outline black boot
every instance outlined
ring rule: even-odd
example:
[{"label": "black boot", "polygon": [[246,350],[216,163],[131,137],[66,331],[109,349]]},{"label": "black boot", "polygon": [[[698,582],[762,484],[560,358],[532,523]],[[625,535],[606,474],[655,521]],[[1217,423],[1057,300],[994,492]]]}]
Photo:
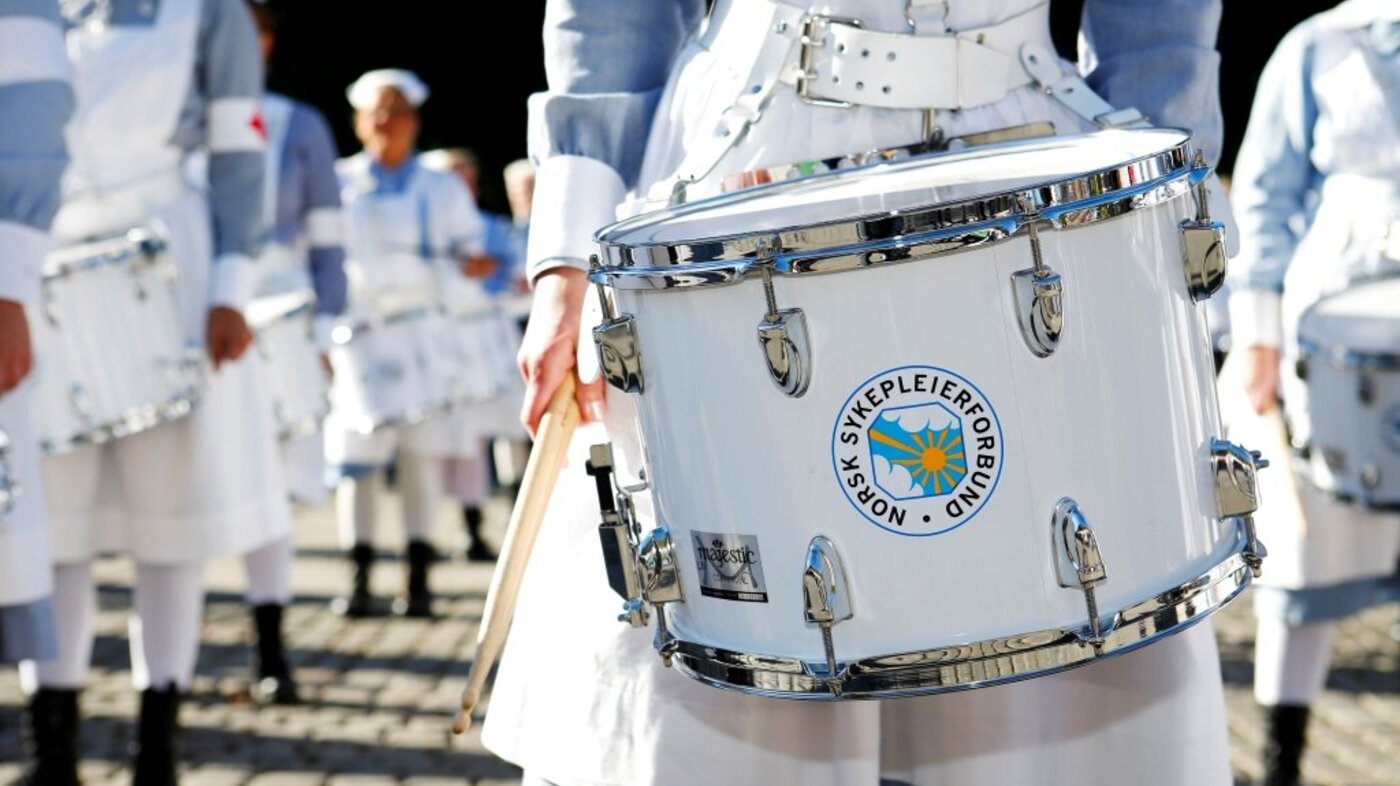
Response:
[{"label": "black boot", "polygon": [[137,737],[134,747],[133,786],[177,786],[178,751],[175,739],[179,732],[178,715],[181,696],[174,682],[161,689],[149,688],[142,692]]},{"label": "black boot", "polygon": [[1280,705],[1267,708],[1267,734],[1264,751],[1264,777],[1261,786],[1298,786],[1300,782],[1300,764],[1306,740],[1306,731],[1310,710],[1308,706]]},{"label": "black boot", "polygon": [[481,527],[483,516],[480,508],[473,506],[463,506],[463,513],[465,528],[470,541],[466,554],[468,561],[491,562],[497,560],[497,554],[486,544],[481,534]]},{"label": "black boot", "polygon": [[351,548],[348,554],[352,564],[353,574],[350,593],[346,596],[336,598],[332,603],[332,610],[341,615],[354,618],[368,617],[374,613],[372,596],[370,592],[370,575],[375,555],[373,546],[360,544]]},{"label": "black boot", "polygon": [[41,688],[30,700],[27,718],[26,747],[31,762],[21,782],[22,786],[76,786],[80,783],[77,772],[79,715],[77,690]]},{"label": "black boot", "polygon": [[407,550],[408,573],[407,584],[407,597],[396,603],[396,610],[404,616],[416,618],[432,618],[432,596],[428,582],[430,566],[438,558],[435,549],[427,542],[415,540],[408,543]]},{"label": "black boot", "polygon": [[265,604],[253,608],[256,641],[255,654],[256,679],[252,691],[253,699],[261,704],[295,705],[300,703],[296,685],[287,661],[282,634],[283,605],[278,604]]}]

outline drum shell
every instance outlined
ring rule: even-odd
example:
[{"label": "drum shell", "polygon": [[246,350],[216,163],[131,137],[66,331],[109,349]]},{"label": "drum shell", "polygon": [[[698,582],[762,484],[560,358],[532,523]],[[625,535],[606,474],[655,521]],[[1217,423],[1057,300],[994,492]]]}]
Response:
[{"label": "drum shell", "polygon": [[424,309],[345,329],[349,334],[345,341],[337,340],[330,353],[334,374],[332,392],[335,417],[344,425],[364,435],[387,426],[420,422],[446,410],[451,400],[448,390],[450,382],[432,356],[440,345],[443,328],[441,314]]},{"label": "drum shell", "polygon": [[[1051,534],[1052,513],[1063,496],[1077,500],[1097,535],[1109,579],[1097,588],[1099,610],[1106,615],[1186,582],[1219,563],[1235,545],[1234,528],[1217,520],[1208,461],[1210,441],[1220,433],[1208,332],[1202,309],[1188,296],[1182,275],[1179,224],[1194,215],[1194,203],[1183,195],[1111,220],[1039,233],[1046,263],[1063,277],[1065,329],[1056,352],[1036,358],[1023,341],[1012,296],[1011,275],[1032,267],[1031,245],[1024,235],[978,248],[907,263],[822,275],[779,276],[773,281],[778,308],[802,308],[811,336],[813,378],[805,396],[790,399],[773,387],[754,335],[767,310],[762,285],[752,278],[730,286],[669,291],[613,289],[616,309],[635,317],[645,372],[645,392],[634,399],[655,517],[674,533],[685,601],[667,606],[667,622],[677,638],[736,651],[823,661],[822,636],[804,620],[801,576],[812,537],[827,536],[840,552],[850,582],[853,617],[834,626],[835,655],[842,661],[1086,625],[1085,594],[1059,585]],[[951,371],[976,386],[996,412],[1004,442],[1003,466],[988,500],[975,517],[948,531],[914,538],[873,525],[848,503],[834,465],[833,430],[844,403],[871,375],[914,364]],[[696,533],[756,537],[768,602],[744,602],[703,595],[693,542]]]},{"label": "drum shell", "polygon": [[[1305,411],[1307,420],[1308,449],[1307,472],[1312,483],[1322,490],[1365,505],[1400,506],[1400,368],[1370,369],[1358,365],[1334,362],[1321,353],[1304,353],[1306,393],[1302,402],[1290,402],[1292,412]],[[1368,485],[1362,478],[1374,472],[1374,485]]]},{"label": "drum shell", "polygon": [[[133,434],[188,413],[196,400],[203,376],[197,348],[185,344],[179,300],[178,271],[163,253],[151,259],[137,253],[126,257],[84,261],[45,276],[40,302],[31,321],[36,360],[37,391],[35,412],[44,451],[51,455]],[[122,342],[111,342],[111,336],[123,336]]]},{"label": "drum shell", "polygon": [[315,434],[329,410],[328,390],[329,384],[314,337],[314,297],[309,292],[261,298],[248,308],[251,322],[255,313],[262,317],[255,326],[256,347],[266,364],[280,440],[285,442]]}]

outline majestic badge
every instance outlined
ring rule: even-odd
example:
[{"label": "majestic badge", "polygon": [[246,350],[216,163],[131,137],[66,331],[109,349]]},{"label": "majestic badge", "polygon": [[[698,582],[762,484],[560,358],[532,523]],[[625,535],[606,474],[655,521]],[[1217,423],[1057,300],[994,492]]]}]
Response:
[{"label": "majestic badge", "polygon": [[765,603],[769,600],[763,573],[762,561],[756,535],[691,531],[702,596],[728,600]]},{"label": "majestic badge", "polygon": [[861,384],[846,401],[836,419],[832,439],[833,465],[838,483],[850,503],[869,521],[893,533],[921,537],[947,532],[969,522],[993,496],[1004,464],[1002,428],[991,404],[973,383],[952,371],[930,366],[908,366],[885,371]]}]

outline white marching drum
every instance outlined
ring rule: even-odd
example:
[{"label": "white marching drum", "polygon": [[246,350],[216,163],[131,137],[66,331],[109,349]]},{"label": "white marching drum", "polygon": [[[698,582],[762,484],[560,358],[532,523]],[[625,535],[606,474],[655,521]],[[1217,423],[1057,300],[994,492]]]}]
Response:
[{"label": "white marching drum", "polygon": [[502,308],[488,309],[451,315],[446,321],[441,352],[439,359],[445,366],[449,379],[449,387],[454,402],[472,404],[485,402],[517,392],[521,388],[520,375],[514,358],[521,341],[520,330]]},{"label": "white marching drum", "polygon": [[334,343],[330,356],[334,372],[332,395],[336,417],[350,428],[365,436],[385,427],[415,424],[444,414],[452,408],[454,389],[460,385],[454,366],[439,357],[444,339],[444,317],[439,309],[429,306],[416,306],[382,316],[376,315],[356,323],[337,326],[332,333]]},{"label": "white marching drum", "polygon": [[624,617],[639,625],[655,613],[662,657],[704,683],[763,695],[816,699],[904,696],[974,688],[1047,674],[1134,649],[1190,626],[1241,593],[1260,563],[1252,523],[1257,456],[1220,438],[1209,337],[1201,303],[1224,278],[1223,229],[1209,218],[1202,182],[1208,172],[1181,131],[1143,129],[987,146],[763,186],[626,220],[600,231],[601,261],[592,274],[604,303],[604,321],[594,332],[604,376],[635,402],[640,457],[597,446],[590,462],[604,506],[603,542],[612,584],[627,600]]},{"label": "white marching drum", "polygon": [[314,338],[313,328],[315,296],[310,290],[301,290],[258,298],[249,305],[246,312],[247,321],[255,334],[257,348],[266,363],[280,439],[285,442],[316,434],[329,409],[328,391],[329,383]]},{"label": "white marching drum", "polygon": [[1300,320],[1298,376],[1307,384],[1301,407],[1294,403],[1290,419],[1307,442],[1309,477],[1319,489],[1366,506],[1384,508],[1400,506],[1400,277],[1363,283],[1322,299],[1307,310]]},{"label": "white marching drum", "polygon": [[57,250],[45,260],[40,308],[31,323],[36,353],[36,413],[43,450],[52,455],[136,433],[187,415],[198,400],[204,372],[199,348],[187,345],[181,325],[177,286],[178,266],[167,256],[161,232],[142,227],[114,237]]}]

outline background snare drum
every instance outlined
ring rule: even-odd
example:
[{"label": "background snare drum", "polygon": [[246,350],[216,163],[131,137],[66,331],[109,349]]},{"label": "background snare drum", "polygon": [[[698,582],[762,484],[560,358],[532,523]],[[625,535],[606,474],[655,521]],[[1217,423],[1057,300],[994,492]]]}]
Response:
[{"label": "background snare drum", "polygon": [[36,407],[42,448],[51,455],[137,433],[188,414],[197,402],[204,377],[201,351],[185,342],[178,303],[177,264],[166,255],[163,234],[156,228],[136,228],[122,235],[55,251],[45,260],[40,309],[31,323],[36,351]]},{"label": "background snare drum", "polygon": [[313,327],[315,296],[310,290],[303,290],[258,298],[247,307],[247,319],[256,335],[256,346],[266,363],[280,439],[286,441],[309,436],[319,431],[321,422],[329,411],[329,383],[314,338]]},{"label": "background snare drum", "polygon": [[435,357],[441,345],[444,319],[439,309],[422,305],[382,317],[377,316],[354,324],[342,324],[333,331],[334,344],[330,357],[335,372],[332,387],[333,408],[338,419],[364,436],[380,428],[417,423],[445,414],[452,406],[452,393],[447,384],[451,378],[442,371],[443,361]]},{"label": "background snare drum", "polygon": [[1322,490],[1371,507],[1400,507],[1400,277],[1363,283],[1319,300],[1300,318],[1298,375],[1305,381],[1305,393],[1288,401],[1295,435],[1306,441],[1310,479]]}]

